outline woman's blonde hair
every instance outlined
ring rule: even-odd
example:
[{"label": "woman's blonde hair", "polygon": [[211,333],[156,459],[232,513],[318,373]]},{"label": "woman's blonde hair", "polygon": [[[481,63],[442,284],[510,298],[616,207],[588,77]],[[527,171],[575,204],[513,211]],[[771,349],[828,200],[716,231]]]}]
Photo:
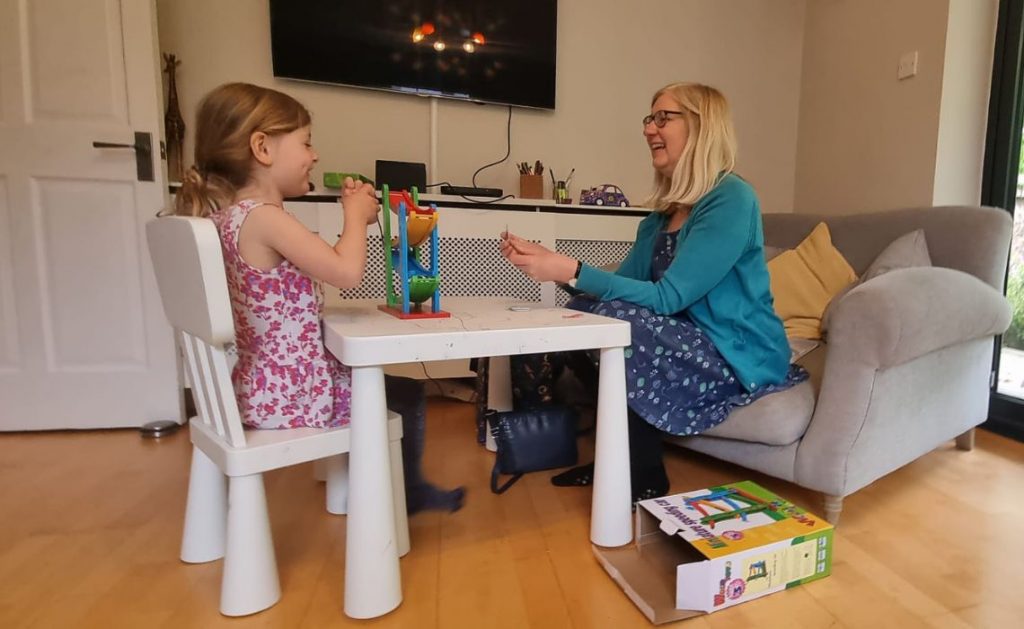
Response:
[{"label": "woman's blonde hair", "polygon": [[238,190],[249,181],[253,157],[250,147],[252,133],[261,132],[271,136],[291,132],[309,125],[311,120],[308,110],[295,99],[281,92],[245,83],[230,83],[219,86],[205,96],[199,106],[196,118],[194,165],[184,174],[182,185],[176,196],[174,214],[189,216],[206,216],[230,204]]},{"label": "woman's blonde hair", "polygon": [[680,83],[668,84],[656,92],[651,101],[652,105],[666,93],[676,101],[689,130],[687,142],[671,177],[655,172],[654,190],[644,205],[664,212],[676,205],[693,205],[708,192],[715,187],[722,177],[734,170],[737,146],[729,105],[722,93],[713,87],[696,83]]}]

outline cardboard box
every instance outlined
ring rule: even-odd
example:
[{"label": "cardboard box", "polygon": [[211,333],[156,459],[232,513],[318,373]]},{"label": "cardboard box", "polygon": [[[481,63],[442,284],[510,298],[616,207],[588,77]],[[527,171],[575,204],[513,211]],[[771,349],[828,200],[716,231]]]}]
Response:
[{"label": "cardboard box", "polygon": [[636,511],[635,544],[620,548],[593,547],[595,554],[606,570],[647,617],[656,624],[678,620],[718,610],[830,575],[833,547],[833,527],[822,519],[807,512],[750,481],[745,481],[639,502]]}]

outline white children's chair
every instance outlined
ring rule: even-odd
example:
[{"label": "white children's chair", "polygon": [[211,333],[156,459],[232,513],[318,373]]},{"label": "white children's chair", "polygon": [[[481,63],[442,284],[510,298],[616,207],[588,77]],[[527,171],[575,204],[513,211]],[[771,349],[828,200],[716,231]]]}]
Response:
[{"label": "white children's chair", "polygon": [[[327,510],[337,515],[347,511],[349,428],[323,429],[243,430],[224,351],[235,339],[221,246],[216,228],[209,218],[165,217],[152,220],[146,225],[147,238],[165,312],[176,333],[184,354],[198,415],[189,422],[193,449],[181,555],[182,562],[202,563],[224,558],[220,611],[227,616],[248,615],[273,606],[281,596],[262,476],[262,472],[302,463],[327,459]],[[409,540],[401,452],[402,423],[399,415],[389,412],[388,424],[393,496],[380,498],[394,500],[399,555],[409,552]]]}]

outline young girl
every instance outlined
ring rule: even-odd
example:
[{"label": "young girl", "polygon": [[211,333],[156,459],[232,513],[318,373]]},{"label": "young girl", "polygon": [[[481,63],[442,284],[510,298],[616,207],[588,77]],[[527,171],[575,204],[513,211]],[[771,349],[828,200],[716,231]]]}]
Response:
[{"label": "young girl", "polygon": [[[194,164],[176,196],[176,214],[212,218],[220,234],[235,325],[239,360],[231,375],[244,424],[256,428],[331,427],[349,424],[351,387],[350,370],[324,350],[321,321],[323,298],[320,280],[343,289],[359,285],[367,259],[366,225],[376,222],[378,207],[374,187],[347,179],[341,196],[344,218],[344,231],[333,248],[282,208],[283,199],[307,193],[310,173],[318,157],[311,144],[310,114],[298,101],[283,93],[249,84],[233,83],[217,87],[202,100],[197,116]],[[409,514],[428,509],[458,510],[465,490],[441,491],[422,478],[421,460],[424,443],[425,397],[422,385],[414,380],[386,377],[386,394],[393,411],[402,414],[404,435],[402,446]]]}]

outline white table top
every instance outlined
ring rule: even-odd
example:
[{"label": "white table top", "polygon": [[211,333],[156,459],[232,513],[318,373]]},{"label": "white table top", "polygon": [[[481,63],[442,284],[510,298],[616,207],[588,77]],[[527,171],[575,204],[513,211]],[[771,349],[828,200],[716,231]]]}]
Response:
[{"label": "white table top", "polygon": [[[400,319],[377,309],[382,301],[362,300],[348,302],[344,306],[328,309],[324,318],[324,334],[326,347],[343,363],[350,366],[371,366],[415,362],[629,346],[630,328],[627,322],[561,308],[555,308],[503,298],[453,298],[442,299],[441,308],[451,313],[451,318],[431,319]],[[511,311],[510,306],[530,307],[528,311]]]}]

